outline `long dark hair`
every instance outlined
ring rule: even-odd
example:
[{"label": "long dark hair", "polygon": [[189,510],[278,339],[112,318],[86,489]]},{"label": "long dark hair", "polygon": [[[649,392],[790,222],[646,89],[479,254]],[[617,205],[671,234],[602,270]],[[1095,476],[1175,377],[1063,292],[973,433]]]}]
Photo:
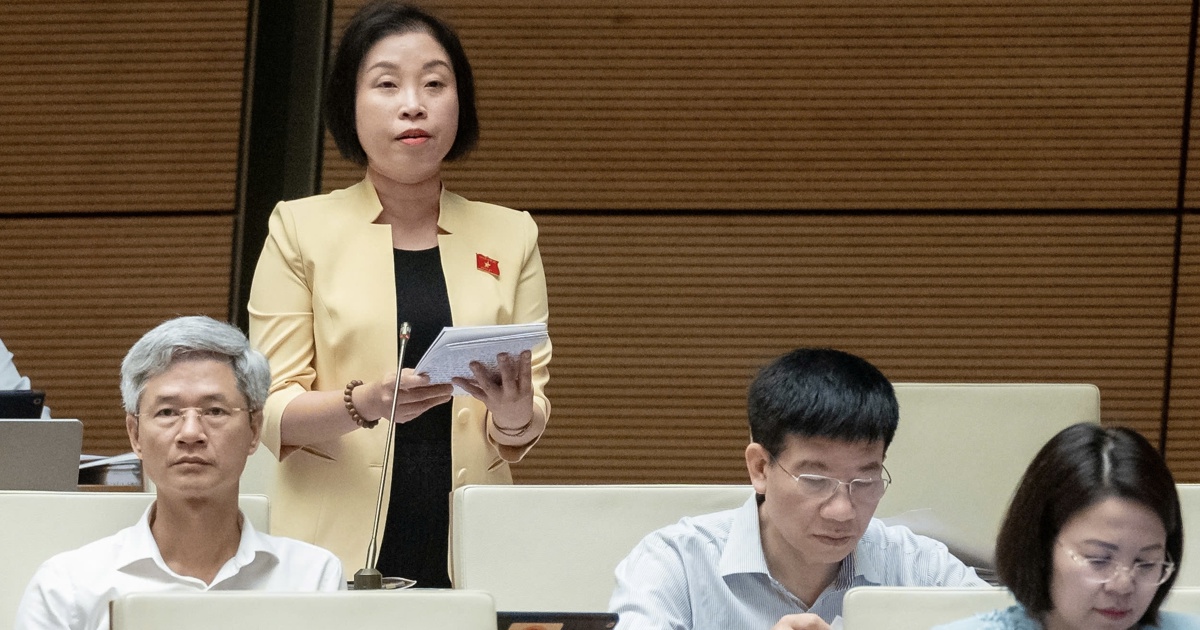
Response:
[{"label": "long dark hair", "polygon": [[[1174,480],[1162,457],[1141,434],[1126,428],[1105,428],[1092,424],[1076,424],[1058,433],[1038,453],[1025,472],[1004,519],[997,541],[997,574],[1031,615],[1040,617],[1053,608],[1049,586],[1053,569],[1053,547],[1064,524],[1079,512],[1107,498],[1116,497],[1144,505],[1160,518],[1166,533],[1166,551],[1177,567],[1181,560],[1183,545],[1183,527],[1178,496]],[[1139,624],[1156,624],[1158,610],[1178,574],[1177,570],[1159,588]]]}]

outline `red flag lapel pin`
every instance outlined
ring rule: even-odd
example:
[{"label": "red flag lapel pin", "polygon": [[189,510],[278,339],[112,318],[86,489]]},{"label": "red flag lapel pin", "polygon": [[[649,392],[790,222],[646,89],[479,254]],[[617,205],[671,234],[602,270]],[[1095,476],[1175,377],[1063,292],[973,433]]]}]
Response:
[{"label": "red flag lapel pin", "polygon": [[477,253],[476,256],[477,269],[490,274],[497,278],[501,277],[500,276],[499,264],[498,261],[482,254]]}]

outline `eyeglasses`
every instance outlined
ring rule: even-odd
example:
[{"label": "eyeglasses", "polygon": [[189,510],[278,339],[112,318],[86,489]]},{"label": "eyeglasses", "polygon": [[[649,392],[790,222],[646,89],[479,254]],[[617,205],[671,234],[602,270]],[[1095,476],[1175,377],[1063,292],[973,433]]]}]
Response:
[{"label": "eyeglasses", "polygon": [[191,413],[195,413],[206,427],[220,427],[233,418],[235,414],[242,412],[250,412],[254,410],[243,408],[233,408],[216,405],[211,405],[204,407],[185,407],[181,408],[169,407],[163,407],[147,413],[139,413],[137,417],[152,422],[156,425],[165,428],[170,428],[179,424]]},{"label": "eyeglasses", "polygon": [[1107,557],[1092,557],[1081,555],[1063,546],[1064,551],[1081,569],[1085,580],[1094,584],[1104,584],[1116,579],[1120,573],[1125,573],[1134,584],[1141,587],[1158,586],[1167,581],[1174,572],[1175,563],[1169,559],[1159,562],[1135,562],[1130,565],[1125,565]]},{"label": "eyeglasses", "polygon": [[827,476],[812,474],[793,474],[775,460],[781,469],[796,481],[796,486],[800,493],[807,498],[823,502],[833,497],[843,484],[848,487],[848,496],[852,503],[859,499],[865,504],[873,504],[881,500],[887,488],[892,482],[890,475],[886,468],[881,466],[881,478],[854,479],[848,482]]}]

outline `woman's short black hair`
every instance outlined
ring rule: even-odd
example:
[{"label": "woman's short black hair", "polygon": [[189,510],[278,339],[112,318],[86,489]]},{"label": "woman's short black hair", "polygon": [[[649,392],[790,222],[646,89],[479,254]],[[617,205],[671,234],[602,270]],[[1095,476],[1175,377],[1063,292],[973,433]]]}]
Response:
[{"label": "woman's short black hair", "polygon": [[1054,607],[1050,594],[1054,546],[1063,526],[1076,514],[1110,497],[1125,499],[1144,505],[1160,518],[1166,533],[1166,552],[1178,569],[1160,586],[1139,624],[1155,624],[1159,607],[1177,576],[1183,548],[1183,529],[1179,501],[1174,480],[1162,457],[1141,434],[1126,428],[1104,428],[1094,424],[1082,423],[1066,428],[1051,439],[1034,458],[1019,484],[1004,520],[997,540],[996,555],[998,576],[1031,615],[1040,618]]},{"label": "woman's short black hair", "polygon": [[886,449],[894,437],[899,417],[898,405],[892,385],[876,367],[862,358],[838,350],[801,348],[783,355],[761,370],[748,389],[747,411],[752,440],[764,447],[771,456],[778,457],[784,448],[786,436],[821,437],[850,442],[869,442],[882,441]]},{"label": "woman's short black hair", "polygon": [[473,75],[469,61],[456,33],[448,24],[415,6],[391,0],[376,0],[365,5],[351,18],[344,31],[325,85],[323,107],[326,124],[341,154],[347,159],[361,166],[367,165],[367,157],[358,138],[356,123],[356,98],[358,74],[363,60],[374,45],[388,36],[413,32],[424,32],[433,37],[447,53],[454,71],[458,102],[458,126],[455,140],[445,159],[451,161],[463,157],[476,146],[479,134]]}]

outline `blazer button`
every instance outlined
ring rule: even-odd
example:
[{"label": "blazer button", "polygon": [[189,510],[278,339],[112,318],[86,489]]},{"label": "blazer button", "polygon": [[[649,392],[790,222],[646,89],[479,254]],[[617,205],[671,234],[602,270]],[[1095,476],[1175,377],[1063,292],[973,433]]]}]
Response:
[{"label": "blazer button", "polygon": [[462,485],[466,483],[467,475],[467,468],[463,468],[458,471],[456,478],[456,485]]},{"label": "blazer button", "polygon": [[468,423],[471,417],[471,411],[467,409],[464,409],[459,411],[457,415],[457,419],[460,424],[465,425]]}]

